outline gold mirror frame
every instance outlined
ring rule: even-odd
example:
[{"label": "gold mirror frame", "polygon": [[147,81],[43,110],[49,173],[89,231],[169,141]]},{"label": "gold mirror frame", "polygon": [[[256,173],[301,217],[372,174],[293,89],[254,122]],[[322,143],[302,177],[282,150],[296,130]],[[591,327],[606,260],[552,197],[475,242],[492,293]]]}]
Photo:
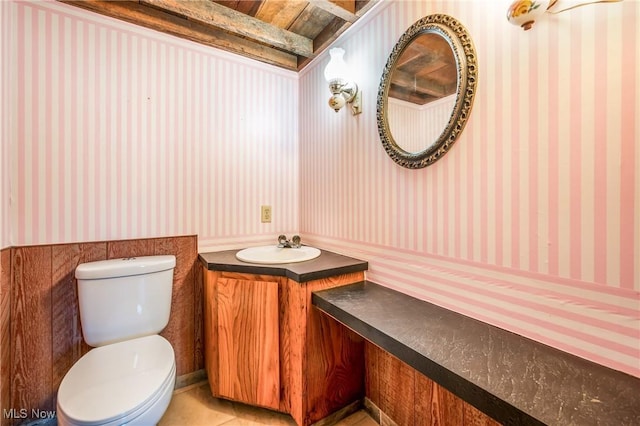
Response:
[{"label": "gold mirror frame", "polygon": [[[477,64],[475,47],[471,38],[465,27],[453,17],[442,14],[433,14],[420,19],[409,28],[400,38],[390,54],[382,75],[377,98],[377,120],[379,134],[386,153],[400,166],[412,169],[423,168],[433,163],[442,157],[454,144],[465,126],[473,104],[477,82]],[[414,153],[405,151],[398,145],[390,131],[388,119],[388,96],[392,75],[398,60],[406,48],[416,37],[428,33],[434,33],[443,37],[450,45],[456,62],[457,78],[456,100],[453,109],[446,126],[436,141],[428,144],[427,148],[423,151]]]}]

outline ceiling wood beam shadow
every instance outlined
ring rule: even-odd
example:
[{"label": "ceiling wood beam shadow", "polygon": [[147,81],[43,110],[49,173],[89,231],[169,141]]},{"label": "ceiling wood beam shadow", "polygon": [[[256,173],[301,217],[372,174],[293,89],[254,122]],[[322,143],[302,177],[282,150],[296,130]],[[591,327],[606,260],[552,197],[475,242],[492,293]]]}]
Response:
[{"label": "ceiling wood beam shadow", "polygon": [[306,57],[313,57],[313,41],[307,38],[291,32],[266,23],[258,19],[236,11],[208,0],[191,0],[186,2],[177,0],[140,0],[141,3],[156,7],[223,30],[239,35]]}]

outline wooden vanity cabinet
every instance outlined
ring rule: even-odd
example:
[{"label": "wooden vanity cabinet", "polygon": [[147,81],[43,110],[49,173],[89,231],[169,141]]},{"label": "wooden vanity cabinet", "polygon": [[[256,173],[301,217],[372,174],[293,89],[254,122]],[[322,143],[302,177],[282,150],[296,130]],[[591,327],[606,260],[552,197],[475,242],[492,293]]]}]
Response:
[{"label": "wooden vanity cabinet", "polygon": [[358,282],[364,279],[362,271],[301,283],[285,277],[214,271],[204,269],[205,311],[205,364],[212,393],[215,396],[289,413],[300,426],[310,425],[363,398],[364,394],[364,343],[362,338],[326,315],[322,315],[311,303],[311,293],[315,291]]}]

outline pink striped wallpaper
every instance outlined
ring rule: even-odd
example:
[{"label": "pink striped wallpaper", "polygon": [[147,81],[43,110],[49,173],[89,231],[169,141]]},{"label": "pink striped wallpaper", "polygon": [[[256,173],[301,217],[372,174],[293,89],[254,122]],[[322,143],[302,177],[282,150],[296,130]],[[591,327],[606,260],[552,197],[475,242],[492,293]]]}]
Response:
[{"label": "pink striped wallpaper", "polygon": [[391,133],[396,143],[405,151],[416,153],[425,149],[437,141],[448,122],[455,103],[456,98],[455,94],[423,105],[419,105],[393,98],[389,98],[387,109],[388,119]]},{"label": "pink striped wallpaper", "polygon": [[[640,144],[639,35],[640,1],[588,6],[542,20],[528,33],[506,23],[503,2],[451,1],[402,1],[386,3],[335,43],[346,50],[345,59],[352,67],[363,93],[363,114],[353,117],[348,112],[334,113],[323,101],[329,94],[321,72],[329,59],[322,57],[301,72],[300,170],[301,174],[301,230],[314,244],[370,260],[369,279],[640,377]],[[432,13],[448,13],[464,23],[474,40],[479,61],[479,83],[471,118],[460,140],[443,159],[424,170],[407,170],[396,165],[383,150],[377,132],[375,103],[379,79],[390,51],[402,32],[419,18]]]},{"label": "pink striped wallpaper", "polygon": [[10,198],[10,165],[9,161],[11,124],[13,120],[13,111],[11,107],[12,92],[14,76],[14,68],[9,66],[7,59],[11,56],[12,45],[11,30],[13,23],[10,16],[11,12],[10,4],[6,2],[0,2],[0,23],[2,27],[0,31],[0,142],[0,250],[11,245],[11,219],[9,202]]},{"label": "pink striped wallpaper", "polygon": [[[548,18],[526,33],[506,23],[502,1],[386,1],[339,39],[364,91],[363,114],[353,118],[346,110],[336,114],[326,106],[329,93],[321,73],[327,61],[324,54],[299,75],[96,15],[56,2],[0,2],[0,52],[2,56],[0,134],[0,247],[197,234],[201,251],[262,244],[279,233],[302,232],[303,240],[370,261],[369,279],[640,377],[640,128],[640,53],[637,46],[640,2],[593,5]],[[387,157],[379,141],[375,117],[375,98],[382,69],[394,42],[416,19],[431,13],[449,13],[466,25],[479,51],[480,81],[471,118],[460,140],[440,162],[418,172],[400,168]],[[262,204],[273,205],[273,224],[261,224],[258,215]]]},{"label": "pink striped wallpaper", "polygon": [[[297,74],[80,10],[57,2],[33,2],[10,2],[2,8],[13,14],[8,26],[2,25],[3,38],[12,37],[16,50],[2,53],[7,70],[16,72],[15,95],[6,107],[16,112],[8,139],[3,132],[3,149],[9,140],[9,155],[3,154],[3,166],[11,168],[11,206],[2,205],[3,218],[10,214],[13,227],[11,241],[3,234],[3,246],[82,241],[111,240],[198,233],[201,248],[244,245],[276,238],[279,232],[296,232],[298,221],[297,145],[298,81]],[[272,205],[273,223],[260,223],[260,205]]]}]

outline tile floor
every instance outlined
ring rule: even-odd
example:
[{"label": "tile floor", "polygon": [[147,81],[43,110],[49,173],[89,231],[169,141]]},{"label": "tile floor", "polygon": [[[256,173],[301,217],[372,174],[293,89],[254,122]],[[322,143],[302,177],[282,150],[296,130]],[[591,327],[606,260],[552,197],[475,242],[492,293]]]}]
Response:
[{"label": "tile floor", "polygon": [[[171,402],[164,416],[157,426],[248,426],[259,425],[282,426],[295,426],[293,419],[288,415],[215,398],[211,395],[207,382],[181,388],[175,392]],[[374,426],[378,425],[365,411],[361,410],[342,420],[335,426]]]}]

